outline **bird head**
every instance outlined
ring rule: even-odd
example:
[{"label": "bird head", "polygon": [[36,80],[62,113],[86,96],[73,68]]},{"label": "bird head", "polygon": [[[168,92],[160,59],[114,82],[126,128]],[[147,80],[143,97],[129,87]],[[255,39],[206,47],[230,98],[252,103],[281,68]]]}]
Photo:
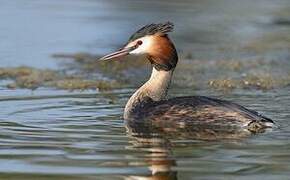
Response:
[{"label": "bird head", "polygon": [[168,71],[175,68],[177,63],[178,59],[177,53],[173,43],[171,41],[168,36],[168,33],[172,31],[174,25],[170,22],[165,22],[167,23],[151,24],[147,25],[143,27],[133,34],[129,39],[125,46],[115,52],[109,54],[99,59],[104,60],[119,59],[125,56],[130,55],[144,55],[155,68],[155,69]]}]

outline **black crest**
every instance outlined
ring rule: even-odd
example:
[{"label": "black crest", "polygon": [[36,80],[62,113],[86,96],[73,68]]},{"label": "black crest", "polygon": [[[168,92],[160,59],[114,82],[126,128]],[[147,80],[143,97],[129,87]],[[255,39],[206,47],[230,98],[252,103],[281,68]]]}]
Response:
[{"label": "black crest", "polygon": [[153,35],[157,33],[163,34],[167,34],[167,33],[172,31],[174,26],[174,24],[170,22],[164,22],[166,23],[153,24],[149,24],[145,26],[140,29],[129,38],[129,41],[133,41],[139,38],[149,35]]}]

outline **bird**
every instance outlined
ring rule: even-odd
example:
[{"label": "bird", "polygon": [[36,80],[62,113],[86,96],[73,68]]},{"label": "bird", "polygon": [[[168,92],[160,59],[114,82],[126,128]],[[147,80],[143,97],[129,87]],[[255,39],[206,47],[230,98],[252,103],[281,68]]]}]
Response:
[{"label": "bird", "polygon": [[122,48],[114,52],[99,58],[99,60],[103,61],[115,59],[119,60],[128,55],[143,56],[145,60],[152,64],[152,72],[149,80],[140,87],[129,99],[124,110],[124,118],[126,122],[133,123],[139,123],[156,124],[164,129],[172,129],[189,126],[194,127],[200,125],[199,127],[213,127],[219,129],[235,129],[244,130],[251,133],[263,132],[267,129],[275,127],[274,121],[264,116],[257,112],[230,101],[204,96],[191,96],[167,98],[167,94],[170,86],[173,74],[178,62],[178,55],[174,44],[169,37],[168,33],[174,30],[174,24],[170,22],[154,23],[144,26],[133,34]]}]

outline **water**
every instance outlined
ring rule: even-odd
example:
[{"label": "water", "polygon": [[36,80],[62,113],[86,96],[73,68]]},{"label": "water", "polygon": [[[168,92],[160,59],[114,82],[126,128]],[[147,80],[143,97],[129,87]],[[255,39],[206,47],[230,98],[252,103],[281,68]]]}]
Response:
[{"label": "water", "polygon": [[[7,179],[131,179],[138,178],[197,179],[289,179],[290,166],[289,139],[290,134],[289,87],[273,89],[265,92],[254,90],[237,90],[225,95],[209,89],[193,90],[189,88],[173,88],[170,96],[195,95],[210,95],[232,100],[262,113],[275,120],[279,127],[271,132],[256,135],[240,140],[201,141],[189,137],[185,138],[134,136],[127,133],[122,118],[124,105],[135,89],[126,88],[103,92],[93,91],[71,92],[49,88],[40,88],[34,91],[22,89],[9,90],[4,86],[0,86],[0,178]],[[195,51],[195,58],[232,57],[251,56],[240,51],[221,53],[215,47],[238,47],[257,37],[269,32],[285,32],[286,27],[271,25],[272,13],[289,6],[288,1],[278,1],[274,3],[267,1],[222,1],[218,3],[211,1],[183,1],[179,2],[147,1],[64,1],[19,1],[1,2],[0,17],[5,17],[0,26],[0,55],[1,67],[25,65],[43,68],[58,68],[58,63],[50,55],[59,52],[73,53],[83,51],[93,53],[104,53],[118,47],[138,25],[154,21],[173,20],[179,30],[173,34],[180,51]],[[288,58],[281,53],[284,59]],[[272,54],[266,56],[272,58]]]},{"label": "water", "polygon": [[234,93],[225,97],[247,105],[266,114],[283,126],[277,130],[242,140],[220,141],[201,141],[190,139],[144,138],[135,138],[127,134],[121,117],[125,101],[132,92],[131,90],[119,90],[103,93],[88,92],[84,93],[69,93],[62,91],[51,92],[46,90],[40,90],[33,92],[22,90],[13,90],[13,92],[4,92],[7,96],[1,98],[1,107],[0,160],[1,164],[0,169],[1,177],[24,177],[28,179],[33,177],[84,178],[94,177],[120,179],[131,176],[150,177],[152,172],[159,172],[155,176],[187,178],[206,178],[221,179],[227,178],[256,179],[264,178],[273,179],[287,179],[290,170],[289,161],[290,155],[288,151],[290,144],[288,139],[289,135],[289,109],[289,99],[285,98],[288,94],[288,89],[278,94],[274,92],[260,93]]}]

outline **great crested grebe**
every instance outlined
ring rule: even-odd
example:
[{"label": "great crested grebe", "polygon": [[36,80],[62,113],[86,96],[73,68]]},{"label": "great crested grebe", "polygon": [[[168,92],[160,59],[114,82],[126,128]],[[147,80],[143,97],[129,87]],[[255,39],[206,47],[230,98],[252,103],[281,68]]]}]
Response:
[{"label": "great crested grebe", "polygon": [[146,59],[152,64],[153,68],[150,79],[133,94],[127,103],[124,112],[124,118],[126,121],[141,122],[147,121],[153,124],[157,122],[167,126],[172,123],[179,124],[201,124],[222,127],[232,127],[247,130],[251,132],[260,132],[267,128],[274,127],[274,122],[270,119],[263,116],[257,112],[246,108],[237,104],[228,101],[202,96],[177,97],[169,99],[166,99],[167,94],[173,73],[178,61],[178,55],[173,43],[169,38],[167,33],[173,31],[173,25],[170,21],[165,23],[150,24],[143,27],[131,36],[128,42],[124,47],[117,51],[100,58],[100,60],[107,60],[121,57],[132,54],[135,55],[145,55]]}]

